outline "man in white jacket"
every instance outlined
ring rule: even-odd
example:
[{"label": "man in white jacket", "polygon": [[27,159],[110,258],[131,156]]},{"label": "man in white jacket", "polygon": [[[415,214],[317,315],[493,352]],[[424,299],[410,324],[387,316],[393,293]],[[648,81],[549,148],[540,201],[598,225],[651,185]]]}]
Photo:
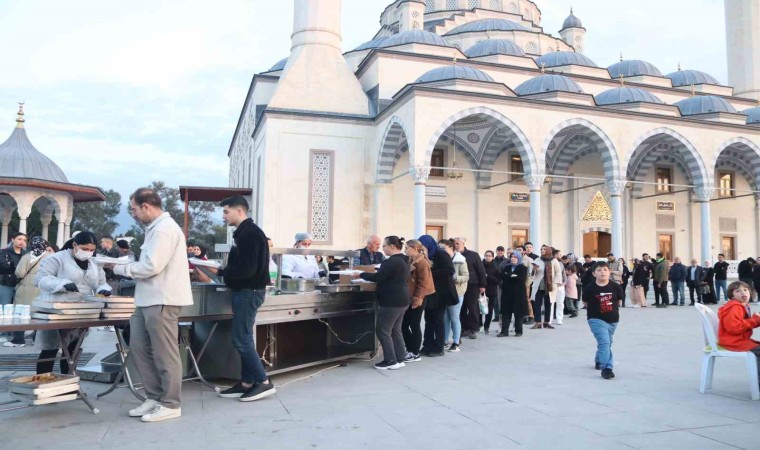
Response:
[{"label": "man in white jacket", "polygon": [[147,399],[142,405],[129,411],[129,417],[141,417],[142,422],[154,422],[181,417],[180,400],[182,377],[182,366],[178,344],[178,321],[182,307],[193,303],[189,273],[187,267],[186,240],[181,229],[168,213],[163,211],[161,199],[157,192],[148,188],[139,188],[130,198],[130,211],[137,220],[146,225],[144,242],[139,262],[116,266],[113,272],[118,275],[136,280],[135,299],[136,310],[130,320],[130,352],[142,379]]}]

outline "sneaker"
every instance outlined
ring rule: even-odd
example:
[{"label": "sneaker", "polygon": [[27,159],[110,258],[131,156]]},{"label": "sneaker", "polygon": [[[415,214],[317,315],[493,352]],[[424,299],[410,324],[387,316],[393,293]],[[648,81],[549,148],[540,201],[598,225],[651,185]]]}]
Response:
[{"label": "sneaker", "polygon": [[448,343],[447,342],[444,346],[444,349],[448,350],[452,344]]},{"label": "sneaker", "polygon": [[157,401],[151,399],[147,399],[140,406],[129,411],[129,417],[141,417],[144,415],[149,413],[155,409],[159,405]]},{"label": "sneaker", "polygon": [[417,362],[421,361],[421,358],[419,354],[407,353],[407,354],[404,360],[404,363],[411,362]]},{"label": "sneaker", "polygon": [[460,345],[455,343],[450,346],[448,350],[450,352],[459,352],[460,350]]},{"label": "sneaker", "polygon": [[275,394],[276,390],[275,386],[271,380],[269,380],[269,383],[257,383],[238,399],[242,402],[246,402],[258,400]]},{"label": "sneaker", "polygon": [[396,370],[406,366],[403,362],[399,362],[393,363],[386,361],[382,361],[382,362],[375,364],[374,367],[379,370]]},{"label": "sneaker", "polygon": [[5,347],[13,347],[11,348],[19,347],[23,347],[26,345],[24,344],[17,344],[10,341],[6,342],[4,342],[3,345]]},{"label": "sneaker", "polygon": [[142,422],[157,422],[165,420],[177,418],[181,417],[181,408],[168,408],[161,405],[157,405],[152,411],[142,416],[141,419]]},{"label": "sneaker", "polygon": [[596,362],[595,365],[595,369],[598,370],[602,370],[602,367],[600,363]]},{"label": "sneaker", "polygon": [[222,398],[239,398],[254,386],[248,387],[244,387],[241,381],[233,386],[223,391],[219,392],[218,396]]},{"label": "sneaker", "polygon": [[602,370],[601,374],[604,379],[611,379],[615,377],[615,375],[612,369],[607,368]]}]

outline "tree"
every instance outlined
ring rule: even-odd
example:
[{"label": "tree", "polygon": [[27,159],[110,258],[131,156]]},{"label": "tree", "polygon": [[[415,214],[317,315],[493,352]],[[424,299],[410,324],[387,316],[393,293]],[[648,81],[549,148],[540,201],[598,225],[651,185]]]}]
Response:
[{"label": "tree", "polygon": [[121,195],[112,189],[105,192],[106,196],[106,200],[102,202],[80,203],[74,205],[74,212],[71,224],[71,231],[91,231],[100,238],[104,236],[113,235],[118,225],[115,218],[121,210]]}]

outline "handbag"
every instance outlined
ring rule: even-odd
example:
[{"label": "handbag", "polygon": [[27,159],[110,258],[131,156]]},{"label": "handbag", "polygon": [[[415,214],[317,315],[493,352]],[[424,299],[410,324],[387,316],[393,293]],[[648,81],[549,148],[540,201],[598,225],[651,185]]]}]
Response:
[{"label": "handbag", "polygon": [[712,291],[710,291],[710,286],[706,284],[704,285],[702,285],[698,286],[698,292],[703,295],[708,294]]},{"label": "handbag", "polygon": [[486,293],[481,293],[478,301],[479,305],[480,313],[485,315],[488,314],[488,299],[485,294]]}]

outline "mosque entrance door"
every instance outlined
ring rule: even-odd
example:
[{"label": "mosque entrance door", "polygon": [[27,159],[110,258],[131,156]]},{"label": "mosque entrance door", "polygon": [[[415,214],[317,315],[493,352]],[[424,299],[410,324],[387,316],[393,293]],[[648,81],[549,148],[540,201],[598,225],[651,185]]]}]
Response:
[{"label": "mosque entrance door", "polygon": [[590,232],[583,235],[583,253],[584,255],[588,254],[595,258],[600,258],[605,257],[611,250],[611,234],[599,231]]}]

